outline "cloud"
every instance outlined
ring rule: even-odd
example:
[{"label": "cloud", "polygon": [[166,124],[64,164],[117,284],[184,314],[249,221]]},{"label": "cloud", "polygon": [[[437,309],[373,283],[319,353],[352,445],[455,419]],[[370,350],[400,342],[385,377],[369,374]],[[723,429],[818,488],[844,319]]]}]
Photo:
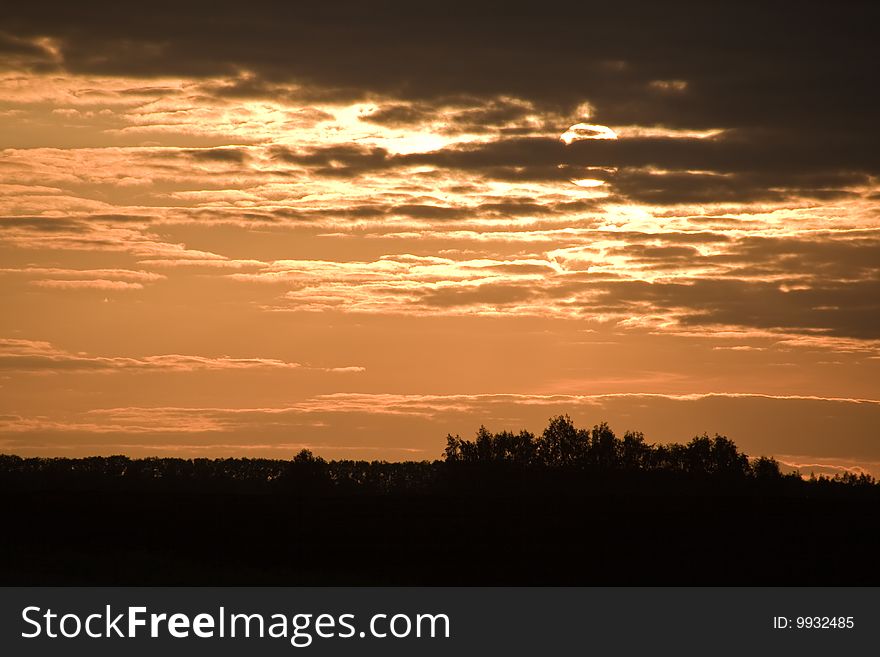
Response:
[{"label": "cloud", "polygon": [[[877,12],[863,4],[829,20],[762,7],[762,23],[775,37],[761,40],[741,14],[716,8],[709,12],[688,1],[658,9],[647,2],[626,3],[626,8],[585,8],[575,3],[559,11],[572,19],[561,22],[538,11],[507,16],[504,30],[496,29],[497,12],[468,4],[464,31],[454,6],[426,20],[407,11],[367,14],[354,5],[331,21],[315,6],[250,13],[244,20],[236,3],[220,2],[210,8],[221,28],[204,32],[199,10],[158,7],[124,16],[96,5],[75,15],[62,5],[50,13],[17,6],[8,20],[17,35],[3,37],[7,51],[52,54],[69,80],[80,79],[80,87],[56,91],[61,75],[33,87],[37,98],[80,105],[53,109],[78,120],[99,120],[94,130],[119,135],[148,134],[158,139],[220,139],[207,147],[178,149],[178,157],[196,167],[171,169],[172,152],[155,153],[163,164],[132,167],[132,153],[117,152],[125,166],[64,166],[55,172],[115,185],[191,184],[168,194],[185,204],[240,206],[266,200],[257,179],[289,183],[291,177],[336,180],[377,174],[569,185],[571,180],[596,180],[610,201],[668,205],[688,204],[828,202],[870,196],[878,170],[870,78],[873,40],[864,30]],[[400,202],[398,211],[420,219],[461,218],[461,206]],[[210,167],[236,167],[225,189],[197,182]],[[108,115],[80,104],[99,101],[119,107]],[[267,159],[229,139],[267,146]],[[833,89],[834,102],[815,102],[816,89]],[[24,100],[22,85],[8,84],[10,99]],[[186,38],[170,36],[163,27],[171,19]],[[330,211],[355,214],[348,198]],[[811,36],[821,35],[826,47],[819,57]],[[453,26],[458,39],[452,53],[446,35]],[[639,27],[625,17],[640,15]]]},{"label": "cloud", "polygon": [[807,478],[813,475],[820,476],[833,476],[847,473],[858,474],[866,473],[870,475],[880,471],[880,462],[854,463],[846,459],[827,458],[818,463],[809,456],[781,454],[776,457],[782,467],[783,471],[788,470],[800,473],[802,477]]},{"label": "cloud", "polygon": [[240,165],[245,163],[250,157],[247,150],[240,148],[206,148],[204,149],[186,149],[182,151],[183,154],[199,162],[216,162]]},{"label": "cloud", "polygon": [[58,44],[51,39],[45,38],[23,38],[5,31],[0,31],[0,55],[2,55],[2,69],[38,71],[48,71],[57,69],[59,62]]},{"label": "cloud", "polygon": [[228,274],[230,280],[286,285],[289,289],[274,310],[336,310],[345,312],[396,313],[429,315],[435,312],[551,316],[621,322],[622,327],[637,316],[664,318],[654,327],[673,331],[698,327],[736,326],[818,337],[849,338],[873,341],[880,339],[875,319],[880,313],[880,269],[877,264],[880,244],[875,234],[771,238],[749,236],[736,239],[701,232],[693,234],[634,233],[591,231],[582,246],[561,249],[527,258],[463,260],[411,255],[387,255],[371,262],[275,261],[246,273]]},{"label": "cloud", "polygon": [[102,279],[111,279],[123,281],[146,282],[155,282],[167,278],[162,274],[140,270],[116,269],[73,269],[27,266],[19,269],[13,268],[0,268],[0,274],[14,274],[37,277],[37,278],[48,277],[61,280],[74,279],[78,282],[83,280]]},{"label": "cloud", "polygon": [[29,283],[38,287],[63,290],[86,289],[123,291],[128,290],[142,290],[145,283],[151,283],[165,279],[165,275],[140,270],[114,269],[102,269],[90,270],[37,267],[23,267],[19,269],[11,268],[0,269],[0,275],[17,275],[30,278]]},{"label": "cloud", "polygon": [[880,336],[876,323],[880,307],[880,281],[868,281],[843,284],[814,284],[788,288],[777,283],[735,280],[701,280],[654,283],[627,281],[603,283],[593,305],[608,312],[614,312],[628,306],[635,307],[644,302],[654,312],[674,314],[676,321],[682,325],[739,325],[749,327],[823,333],[827,335],[877,340]]},{"label": "cloud", "polygon": [[[497,11],[486,3],[453,4],[424,12],[394,2],[383,11],[366,11],[354,2],[345,3],[331,16],[317,5],[282,8],[258,1],[245,17],[233,2],[211,3],[217,25],[210,31],[200,29],[206,5],[158,5],[120,15],[99,2],[74,14],[60,3],[53,11],[17,6],[8,17],[9,28],[21,34],[40,33],[63,37],[62,55],[68,70],[141,76],[181,75],[214,76],[249,70],[247,94],[270,94],[284,82],[317,88],[315,92],[349,98],[396,92],[413,100],[460,96],[509,95],[556,103],[576,102],[586,88],[599,97],[592,105],[623,117],[642,116],[648,98],[663,111],[659,123],[706,120],[712,114],[741,122],[772,121],[787,113],[800,120],[833,114],[837,105],[816,103],[809,81],[823,83],[840,94],[841,106],[870,88],[865,78],[872,44],[865,28],[876,15],[874,8],[858,3],[833,16],[762,7],[763,32],[755,30],[748,17],[732,9],[702,7],[693,2],[675,2],[660,8],[643,1],[605,7],[566,3],[552,13],[524,10],[505,16],[500,30]],[[184,38],[171,38],[166,28],[173,19]],[[820,34],[829,46],[820,56],[813,46]],[[447,35],[457,34],[453,51]],[[853,70],[843,77],[844,62]],[[865,115],[855,108],[855,119]]]},{"label": "cloud", "polygon": [[116,291],[131,290],[141,290],[144,286],[140,283],[113,280],[99,279],[75,280],[50,280],[41,280],[31,281],[31,284],[39,287],[70,290],[77,289],[114,290]]},{"label": "cloud", "polygon": [[[865,3],[849,3],[845,12],[790,12],[781,7],[761,7],[761,30],[756,30],[751,16],[733,8],[703,7],[692,1],[668,3],[661,8],[644,0],[603,7],[572,2],[560,5],[555,12],[525,9],[505,16],[500,30],[498,12],[488,3],[472,2],[416,12],[402,3],[393,3],[381,11],[368,11],[349,1],[331,16],[317,5],[282,8],[258,1],[245,16],[236,2],[211,3],[214,30],[202,29],[206,6],[161,4],[120,14],[100,1],[74,14],[60,2],[56,8],[17,6],[7,16],[8,29],[27,42],[42,34],[56,40],[65,70],[78,73],[140,77],[184,76],[233,79],[247,72],[236,85],[225,85],[225,95],[282,99],[294,89],[317,98],[344,100],[393,97],[415,104],[453,98],[515,97],[542,106],[574,108],[589,99],[601,124],[760,129],[772,134],[809,134],[814,151],[869,156],[877,146],[872,136],[874,88],[870,82],[875,44],[868,28],[877,18],[877,8]],[[175,36],[168,34],[167,24],[176,24]],[[833,103],[816,98],[826,92]],[[457,34],[453,49],[447,35]],[[826,46],[817,52],[816,41]]]},{"label": "cloud", "polygon": [[273,147],[273,156],[281,161],[307,167],[320,176],[347,177],[428,166],[504,181],[567,181],[586,177],[605,183],[622,198],[650,204],[785,202],[794,199],[832,200],[839,198],[856,198],[873,185],[871,176],[880,173],[876,160],[867,153],[861,158],[839,148],[832,154],[816,148],[811,140],[767,136],[762,132],[730,131],[711,137],[631,137],[618,139],[609,127],[578,124],[562,134],[561,141],[558,135],[500,137],[491,141],[458,143],[427,152],[394,154],[381,147],[350,144],[314,147],[298,151],[282,146]]},{"label": "cloud", "polygon": [[127,371],[138,372],[175,372],[252,370],[256,369],[277,370],[301,370],[340,373],[359,373],[366,370],[362,366],[330,367],[319,367],[269,358],[236,358],[225,356],[218,357],[172,354],[149,356],[137,358],[129,357],[103,357],[71,352],[60,349],[48,342],[19,339],[0,339],[0,371],[34,373],[90,372],[102,373]]}]

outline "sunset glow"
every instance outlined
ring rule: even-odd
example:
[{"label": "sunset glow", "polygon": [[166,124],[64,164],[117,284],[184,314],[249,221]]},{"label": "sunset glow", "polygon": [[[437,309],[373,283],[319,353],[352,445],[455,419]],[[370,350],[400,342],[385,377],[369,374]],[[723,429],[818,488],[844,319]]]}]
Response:
[{"label": "sunset glow", "polygon": [[0,283],[5,309],[0,324],[0,452],[28,455],[149,454],[287,456],[305,446],[330,458],[437,459],[447,432],[469,434],[482,423],[495,429],[540,428],[551,414],[568,412],[583,425],[606,420],[618,430],[639,429],[656,441],[684,440],[703,432],[726,434],[750,454],[765,454],[819,471],[860,468],[880,475],[880,171],[853,118],[820,130],[779,116],[773,103],[733,111],[712,94],[736,94],[734,72],[727,92],[685,58],[661,72],[648,52],[626,61],[590,50],[582,78],[544,78],[522,64],[506,77],[508,61],[466,87],[466,71],[495,61],[475,43],[461,45],[484,55],[450,73],[448,62],[387,60],[388,78],[329,73],[279,36],[279,65],[255,46],[207,40],[213,56],[184,67],[175,47],[134,29],[124,44],[25,20],[5,40],[11,53],[0,70]]}]

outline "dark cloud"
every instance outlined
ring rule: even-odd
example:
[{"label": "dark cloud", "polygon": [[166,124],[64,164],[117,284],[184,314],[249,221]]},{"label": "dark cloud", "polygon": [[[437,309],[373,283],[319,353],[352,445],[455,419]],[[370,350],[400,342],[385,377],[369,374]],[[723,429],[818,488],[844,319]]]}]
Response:
[{"label": "dark cloud", "polygon": [[143,224],[151,222],[154,217],[143,215],[109,214],[90,214],[64,217],[38,216],[0,216],[0,230],[22,230],[39,233],[55,233],[88,232],[94,224],[112,225],[117,224]]},{"label": "dark cloud", "polygon": [[527,300],[536,296],[537,292],[528,286],[502,283],[493,283],[464,287],[437,288],[419,292],[420,303],[430,306],[441,307],[454,307],[486,304],[495,306],[515,303]]},{"label": "dark cloud", "polygon": [[871,339],[880,338],[880,280],[846,283],[834,283],[801,288],[788,288],[775,282],[699,279],[680,283],[648,283],[639,281],[621,282],[605,286],[599,302],[619,309],[622,303],[646,302],[657,308],[680,314],[679,321],[686,325],[727,325],[798,331],[814,331],[832,336]]},{"label": "dark cloud", "polygon": [[[832,239],[821,235],[813,239],[746,237],[725,245],[723,253],[703,257],[691,246],[656,246],[634,243],[611,250],[651,269],[676,269],[692,267],[711,267],[716,272],[701,278],[688,278],[655,282],[637,281],[599,282],[582,289],[565,283],[561,288],[565,294],[597,293],[598,308],[592,305],[588,309],[620,313],[645,303],[654,310],[678,315],[683,323],[695,325],[718,324],[797,331],[816,331],[842,337],[880,339],[880,236],[870,236]],[[716,269],[720,265],[729,269]]]},{"label": "dark cloud", "polygon": [[[361,115],[363,121],[394,127],[418,128],[431,123],[442,123],[438,129],[440,133],[454,135],[463,133],[476,134],[495,133],[504,134],[526,134],[548,129],[553,130],[566,123],[567,117],[552,115],[539,122],[536,109],[532,104],[507,98],[492,98],[466,97],[451,99],[438,99],[432,103],[423,102],[403,103],[396,102],[384,104],[375,111]],[[547,119],[554,122],[548,126]]]},{"label": "dark cloud", "polygon": [[[53,43],[67,71],[148,77],[172,75],[204,76],[203,93],[225,98],[326,99],[377,99],[379,109],[361,118],[389,126],[422,126],[443,114],[447,132],[497,133],[502,139],[474,146],[447,148],[428,153],[393,156],[381,149],[345,145],[302,152],[278,148],[276,158],[326,176],[347,177],[398,167],[422,165],[461,170],[505,181],[562,181],[586,176],[586,167],[604,167],[610,171],[588,175],[607,180],[615,199],[659,204],[725,202],[782,202],[795,197],[827,202],[846,198],[880,172],[880,134],[876,129],[878,47],[872,31],[880,10],[874,3],[800,4],[796,12],[780,6],[708,6],[698,2],[562,3],[551,11],[535,6],[497,8],[494,3],[473,2],[414,7],[410,3],[386,2],[368,8],[352,1],[327,7],[316,1],[286,5],[256,1],[247,5],[220,0],[120,8],[114,3],[20,3],[6,13],[7,31],[0,36],[0,50],[19,56],[44,57]],[[558,135],[579,118],[574,108],[586,99],[595,110],[594,123],[725,130],[714,138],[632,137],[619,140],[585,140],[566,147],[555,139],[535,136],[535,131]],[[215,149],[191,154],[195,159],[243,164],[245,152]],[[330,118],[314,108],[295,120],[316,122]]]},{"label": "dark cloud", "polygon": [[768,273],[800,276],[827,281],[880,280],[880,236],[876,232],[862,236],[847,236],[834,238],[830,235],[820,235],[812,239],[757,237],[742,237],[728,252],[711,257],[713,262],[759,268]]},{"label": "dark cloud", "polygon": [[35,72],[47,72],[57,67],[55,56],[45,43],[39,42],[33,39],[23,38],[0,30],[0,70],[6,69],[15,70],[31,70]]},{"label": "dark cloud", "polygon": [[6,216],[0,218],[0,230],[7,229],[24,229],[30,231],[49,233],[64,232],[68,232],[82,228],[82,224],[74,220],[66,218],[28,216]]},{"label": "dark cloud", "polygon": [[819,175],[787,175],[776,172],[718,173],[706,173],[683,171],[656,173],[650,171],[626,169],[607,177],[616,192],[628,200],[658,205],[684,203],[726,203],[783,202],[793,199],[831,200],[858,197],[858,193],[846,188],[867,184],[870,178],[864,174],[847,174],[831,173],[826,177]]},{"label": "dark cloud", "polygon": [[384,148],[362,146],[355,144],[343,144],[324,147],[319,147],[300,151],[284,146],[270,146],[269,153],[272,158],[281,162],[307,167],[316,173],[328,176],[353,176],[369,171],[376,171],[393,168],[393,157]]},{"label": "dark cloud", "polygon": [[7,30],[23,37],[52,36],[61,43],[65,64],[69,70],[107,74],[236,76],[248,70],[250,93],[271,93],[273,83],[291,81],[352,98],[378,94],[414,100],[462,96],[516,96],[547,105],[572,107],[586,97],[594,103],[602,122],[663,124],[693,127],[812,127],[820,139],[823,132],[851,132],[873,125],[876,97],[876,2],[800,3],[797,8],[764,3],[708,4],[694,0],[659,3],[643,0],[612,3],[564,2],[548,7],[532,4],[515,6],[471,0],[430,5],[388,1],[369,6],[350,0],[335,3],[303,2],[288,4],[258,0],[245,4],[223,0],[211,2],[158,3],[124,7],[108,1],[76,5],[64,2],[18,3],[6,11]]},{"label": "dark cloud", "polygon": [[224,147],[220,148],[186,149],[181,152],[195,161],[204,162],[213,162],[235,164],[243,164],[250,159],[250,155],[245,149],[230,147]]},{"label": "dark cloud", "polygon": [[305,167],[322,176],[349,177],[407,167],[429,166],[507,181],[563,181],[582,178],[603,179],[620,198],[652,204],[778,202],[796,198],[831,200],[857,196],[856,189],[871,185],[872,175],[880,174],[880,158],[869,152],[855,158],[842,145],[832,151],[807,139],[785,145],[762,134],[726,133],[713,138],[662,138],[590,139],[566,145],[557,139],[545,137],[504,137],[485,143],[457,145],[428,152],[395,155],[382,148],[347,144],[298,150],[276,145],[270,151],[277,160]]},{"label": "dark cloud", "polygon": [[778,173],[783,181],[793,173],[809,177],[814,184],[829,175],[848,180],[861,171],[880,172],[880,159],[877,155],[860,149],[857,144],[865,135],[852,134],[848,137],[836,133],[833,144],[826,144],[820,136],[808,134],[789,135],[768,133],[758,130],[725,131],[718,136],[705,138],[659,137],[638,137],[615,140],[583,140],[566,147],[561,161],[569,164],[635,168],[653,167],[676,170],[709,171],[729,173],[760,172],[764,174]]},{"label": "dark cloud", "polygon": [[[574,223],[573,214],[599,211],[603,205],[601,199],[587,199],[576,201],[562,201],[546,200],[541,202],[529,197],[518,198],[513,197],[501,202],[492,201],[470,205],[455,204],[443,206],[436,198],[423,199],[414,195],[409,203],[384,203],[379,200],[372,202],[354,203],[341,207],[292,209],[286,208],[257,209],[245,211],[237,209],[228,211],[229,218],[254,222],[279,223],[292,222],[303,223],[325,219],[381,219],[394,217],[414,219],[431,223],[488,219],[502,220],[521,217],[560,218]],[[205,222],[216,221],[220,215],[221,210],[213,209],[209,211],[196,210],[186,215]],[[682,240],[691,239],[696,242],[713,241],[724,241],[725,236],[693,233],[691,238],[682,233]]]},{"label": "dark cloud", "polygon": [[[679,244],[704,244],[729,242],[731,238],[726,235],[710,232],[665,232],[658,234],[641,234],[643,239],[658,239],[668,243]],[[632,233],[624,233],[628,239],[633,240],[637,239],[638,234]]]},{"label": "dark cloud", "polygon": [[635,245],[627,245],[629,246],[609,249],[610,255],[624,255],[638,259],[645,260],[670,260],[691,259],[699,255],[699,251],[693,247],[687,246],[657,246]]},{"label": "dark cloud", "polygon": [[27,39],[19,38],[4,32],[0,32],[0,53],[6,56],[18,56],[41,57],[46,56],[47,52],[46,48]]},{"label": "dark cloud", "polygon": [[104,213],[102,214],[93,214],[85,215],[81,218],[87,221],[100,223],[115,224],[143,224],[151,221],[155,218],[150,215],[134,215],[115,213]]},{"label": "dark cloud", "polygon": [[514,138],[500,140],[486,144],[450,147],[424,153],[391,155],[385,148],[346,144],[298,150],[283,146],[271,146],[270,155],[280,161],[306,167],[315,173],[326,176],[349,177],[401,168],[424,166],[466,171],[472,174],[503,180],[565,180],[579,173],[560,163],[564,153],[562,142],[544,138]]},{"label": "dark cloud", "polygon": [[443,206],[423,204],[405,204],[396,206],[391,209],[391,214],[398,214],[417,219],[439,220],[448,219],[457,219],[465,217],[469,214],[468,208],[457,206]]},{"label": "dark cloud", "polygon": [[374,123],[391,126],[408,126],[429,121],[435,116],[435,111],[427,107],[404,104],[389,104],[374,112],[364,115],[361,119]]}]

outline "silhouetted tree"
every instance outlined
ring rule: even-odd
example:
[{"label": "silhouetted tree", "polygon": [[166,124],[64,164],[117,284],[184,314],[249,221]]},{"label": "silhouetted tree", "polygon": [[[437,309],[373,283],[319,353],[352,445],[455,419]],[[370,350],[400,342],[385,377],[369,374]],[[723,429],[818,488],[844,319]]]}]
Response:
[{"label": "silhouetted tree", "polygon": [[744,477],[750,470],[747,456],[738,451],[735,444],[726,437],[717,435],[713,439],[705,435],[693,438],[687,445],[685,457],[686,470],[693,474],[719,475],[727,477]]},{"label": "silhouetted tree", "polygon": [[310,450],[303,449],[288,463],[280,479],[282,487],[289,491],[301,493],[311,493],[328,489],[330,482],[328,463],[321,457],[316,458]]},{"label": "silhouetted tree", "polygon": [[652,448],[646,444],[644,436],[641,432],[634,432],[628,431],[624,436],[620,449],[620,462],[622,467],[627,470],[637,470],[645,468],[649,465],[649,456]]},{"label": "silhouetted tree", "polygon": [[609,470],[616,468],[619,462],[619,456],[623,449],[619,449],[619,442],[611,428],[604,422],[594,426],[590,434],[590,460],[592,464],[600,469]]},{"label": "silhouetted tree", "polygon": [[560,415],[550,419],[549,424],[538,440],[536,451],[539,461],[545,465],[553,467],[562,467],[576,465],[582,465],[586,463],[590,445],[589,435],[586,431],[577,429],[568,415]]},{"label": "silhouetted tree", "polygon": [[772,481],[779,480],[782,476],[778,462],[774,458],[762,456],[754,460],[751,464],[751,471],[753,476],[759,480],[768,481]]}]

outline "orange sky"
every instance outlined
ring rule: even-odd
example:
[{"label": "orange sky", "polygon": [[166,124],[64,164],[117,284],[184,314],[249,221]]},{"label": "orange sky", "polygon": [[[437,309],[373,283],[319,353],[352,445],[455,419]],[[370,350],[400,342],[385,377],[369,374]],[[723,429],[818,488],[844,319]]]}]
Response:
[{"label": "orange sky", "polygon": [[581,425],[607,420],[617,431],[643,430],[650,441],[685,441],[699,432],[726,434],[750,454],[767,454],[816,472],[856,467],[880,474],[880,322],[880,221],[876,172],[858,161],[800,169],[796,156],[765,165],[759,139],[721,113],[675,121],[651,118],[652,104],[685,103],[700,87],[686,75],[640,82],[645,116],[605,111],[588,84],[566,103],[544,103],[527,88],[427,95],[366,84],[360,93],[331,93],[318,82],[262,77],[252,71],[119,71],[74,64],[71,42],[36,27],[3,36],[15,53],[0,72],[0,290],[0,452],[34,455],[288,456],[305,446],[328,458],[439,458],[447,432],[469,435],[478,427],[540,430],[550,415],[566,411]]}]

